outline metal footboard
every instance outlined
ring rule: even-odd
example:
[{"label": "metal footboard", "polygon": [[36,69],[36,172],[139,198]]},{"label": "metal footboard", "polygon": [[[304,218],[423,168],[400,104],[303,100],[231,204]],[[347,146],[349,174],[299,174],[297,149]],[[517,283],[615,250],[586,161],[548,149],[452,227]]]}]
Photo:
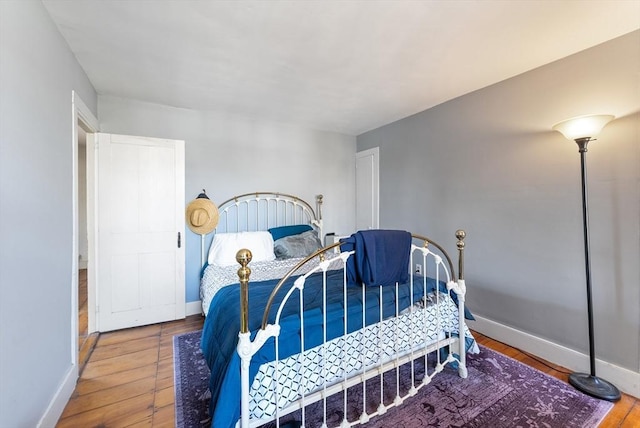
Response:
[{"label": "metal footboard", "polygon": [[[464,298],[466,290],[463,273],[464,230],[456,231],[459,275],[456,280],[452,261],[442,247],[425,237],[414,235],[409,264],[410,273],[417,262],[424,266],[424,276],[410,275],[408,305],[405,309],[400,306],[400,285],[381,287],[361,287],[361,314],[349,313],[346,262],[355,252],[332,253],[337,243],[322,249],[303,260],[283,278],[274,289],[265,308],[261,327],[252,341],[248,326],[248,294],[251,254],[246,248],[238,252],[241,305],[241,330],[237,349],[241,360],[241,419],[237,424],[243,428],[258,426],[273,420],[277,428],[283,416],[299,410],[303,428],[307,424],[305,406],[322,401],[323,415],[322,426],[327,427],[327,399],[343,391],[341,427],[364,424],[374,417],[385,414],[389,408],[398,406],[425,386],[450,362],[457,362],[459,376],[467,378],[465,341]],[[318,336],[315,330],[307,332],[305,326],[305,286],[308,278],[315,273],[322,276],[322,300],[321,343],[309,348],[305,346],[307,333]],[[280,325],[283,309],[290,300],[299,305],[300,353],[281,358]],[[342,334],[329,338],[328,317],[327,274],[337,267],[342,270]],[[252,387],[249,372],[252,358],[270,339],[274,342],[275,360],[260,367],[267,385],[259,395]],[[358,417],[348,421],[349,406],[347,389],[361,388],[363,405]],[[367,409],[367,383],[376,379],[380,384],[377,409]],[[400,387],[400,368],[405,365],[410,366],[411,387],[404,392]],[[291,281],[298,269],[317,256],[322,260],[317,267]],[[391,402],[386,402],[382,391],[391,373],[395,396]],[[428,355],[441,349],[449,351],[441,361],[440,352],[435,352],[435,364],[429,373]],[[418,359],[424,359],[424,374],[417,380],[415,366]],[[371,322],[371,305],[376,303],[375,288],[378,288],[376,322]],[[436,293],[428,293],[429,275],[436,284]],[[458,306],[452,308],[448,293],[456,293]],[[391,314],[384,311],[390,293],[393,308]],[[439,283],[446,283],[446,294],[438,291]],[[360,317],[358,330],[351,327]],[[260,397],[265,406],[257,406]],[[279,303],[275,297],[284,294]],[[450,316],[443,315],[448,309]]]}]

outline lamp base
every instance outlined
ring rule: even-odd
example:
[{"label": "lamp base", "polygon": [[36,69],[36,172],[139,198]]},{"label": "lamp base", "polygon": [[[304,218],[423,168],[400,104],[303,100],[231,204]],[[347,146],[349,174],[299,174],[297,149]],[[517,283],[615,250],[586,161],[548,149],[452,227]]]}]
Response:
[{"label": "lamp base", "polygon": [[584,373],[573,373],[569,375],[569,383],[577,389],[584,393],[597,398],[609,401],[618,401],[621,397],[620,391],[611,383],[596,376]]}]

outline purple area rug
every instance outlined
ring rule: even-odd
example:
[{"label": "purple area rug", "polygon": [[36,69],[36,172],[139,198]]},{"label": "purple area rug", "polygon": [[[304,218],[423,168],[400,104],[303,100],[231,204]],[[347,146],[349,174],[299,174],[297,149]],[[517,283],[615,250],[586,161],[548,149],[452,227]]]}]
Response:
[{"label": "purple area rug", "polygon": [[[596,427],[613,406],[610,402],[598,400],[581,393],[562,381],[482,346],[480,354],[468,356],[467,363],[469,375],[467,379],[460,379],[456,370],[448,366],[425,387],[399,407],[388,410],[386,414],[373,418],[366,426],[371,428],[394,427],[478,427],[543,427],[547,428]],[[208,407],[209,397],[207,388],[209,372],[199,347],[201,331],[174,336],[174,353],[176,426],[180,428],[205,427],[209,426]],[[343,417],[342,393],[327,399],[328,426],[338,426]],[[349,407],[348,420],[357,419],[362,400],[362,386],[356,386],[348,390]],[[322,422],[322,402],[306,406],[306,427],[320,426]],[[379,396],[379,382],[367,381],[367,406],[371,411],[375,410]],[[404,366],[401,370],[401,392],[410,386],[410,371]],[[392,401],[395,395],[395,379],[392,388],[384,389],[385,404]],[[300,411],[281,419],[281,426],[288,421],[301,421]],[[425,365],[416,362],[417,379],[421,379]]]}]

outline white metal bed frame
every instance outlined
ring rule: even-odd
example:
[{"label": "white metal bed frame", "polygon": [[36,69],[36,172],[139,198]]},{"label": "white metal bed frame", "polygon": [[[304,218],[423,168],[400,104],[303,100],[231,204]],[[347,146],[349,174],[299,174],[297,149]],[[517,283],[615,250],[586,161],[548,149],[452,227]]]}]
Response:
[{"label": "white metal bed frame", "polygon": [[[265,308],[261,328],[252,342],[248,328],[248,291],[250,271],[248,265],[251,259],[251,252],[246,249],[238,251],[237,259],[241,266],[238,272],[241,288],[241,330],[237,349],[241,359],[241,386],[242,390],[240,427],[244,428],[260,426],[275,419],[278,428],[281,417],[320,400],[324,400],[324,419],[323,428],[327,426],[326,403],[327,397],[362,383],[363,393],[366,397],[366,381],[378,375],[381,386],[384,382],[383,373],[396,369],[396,397],[392,403],[384,404],[381,394],[379,405],[376,411],[368,413],[364,405],[359,419],[347,421],[347,394],[344,394],[343,414],[346,415],[339,427],[348,427],[368,422],[372,417],[384,414],[388,409],[401,405],[407,398],[415,395],[423,387],[429,384],[434,376],[442,371],[445,365],[454,361],[458,363],[458,373],[461,378],[467,378],[464,307],[464,299],[466,291],[465,280],[461,277],[457,280],[453,275],[453,265],[449,257],[440,246],[424,237],[414,235],[412,239],[423,242],[421,246],[412,244],[409,267],[420,259],[424,267],[430,263],[434,266],[436,283],[440,280],[442,274],[449,290],[458,296],[458,338],[449,332],[443,340],[440,336],[435,340],[428,338],[421,342],[412,335],[410,343],[420,343],[409,348],[397,348],[393,358],[383,358],[372,364],[367,364],[363,361],[362,368],[352,373],[345,373],[341,381],[325,381],[321,387],[308,394],[302,389],[299,399],[283,408],[276,407],[274,418],[254,420],[249,409],[250,393],[249,367],[252,358],[270,337],[276,337],[276,380],[278,376],[278,338],[280,331],[279,321],[281,312],[287,300],[293,293],[298,292],[300,297],[300,306],[303,307],[303,291],[306,279],[312,274],[318,272],[325,272],[333,260],[324,259],[325,254],[333,251],[340,243],[333,244],[318,251],[301,262],[277,284]],[[287,293],[285,299],[274,309],[277,313],[275,322],[271,324],[267,322],[273,298],[284,283],[298,268],[317,257],[324,258],[317,267],[298,277]],[[448,356],[444,361],[440,361],[440,356],[437,352],[437,364],[431,374],[426,373],[421,382],[416,385],[414,361],[423,357],[427,368],[427,354],[442,348],[449,348]],[[411,365],[412,388],[404,395],[399,394],[399,367],[407,363]],[[455,233],[458,239],[459,263],[461,275],[463,266],[464,231],[460,230]],[[339,257],[344,264],[355,252],[341,252]],[[444,254],[446,263],[442,256],[430,250],[429,246],[434,246]],[[304,337],[304,315],[301,311],[301,336]],[[325,342],[322,346],[326,346],[326,315],[323,330]],[[305,413],[303,409],[302,414],[302,426],[305,427]],[[324,293],[326,293],[326,276],[323,282]],[[396,318],[400,317],[396,301]],[[426,294],[426,273],[424,277],[424,289]],[[343,318],[347,317],[346,301]],[[409,310],[410,315],[415,311],[413,305]],[[413,290],[413,276],[411,276],[411,289]],[[273,391],[277,395],[278,386]],[[280,403],[276,395],[275,403]],[[382,315],[382,307],[378,307]],[[326,314],[326,306],[322,312]]]},{"label": "white metal bed frame", "polygon": [[[459,229],[456,233],[459,258],[458,265],[459,274],[456,279],[453,263],[446,252],[440,245],[424,237],[414,235],[408,269],[410,273],[414,263],[421,262],[425,269],[425,292],[428,271],[438,282],[442,276],[450,291],[458,296],[458,329],[460,338],[453,336],[450,331],[444,339],[426,338],[416,346],[396,351],[394,357],[367,364],[363,361],[362,368],[354,373],[345,373],[341,380],[324,381],[322,387],[308,393],[303,390],[298,400],[283,407],[276,406],[275,415],[268,419],[253,419],[249,410],[250,392],[249,366],[252,358],[269,338],[276,337],[276,374],[278,365],[277,349],[280,330],[278,323],[283,306],[293,293],[298,292],[302,303],[305,280],[315,272],[326,272],[331,262],[327,257],[337,257],[334,251],[341,243],[336,243],[319,250],[296,265],[276,286],[265,308],[261,328],[252,342],[248,328],[248,294],[251,254],[249,249],[240,250],[237,255],[241,302],[241,328],[237,350],[241,359],[241,418],[236,425],[243,428],[254,427],[275,420],[278,428],[281,417],[317,401],[324,400],[326,422],[326,397],[361,383],[366,389],[366,381],[379,375],[382,385],[384,373],[395,369],[397,386],[400,366],[409,363],[411,368],[412,387],[403,397],[398,390],[393,403],[384,404],[381,396],[377,411],[368,413],[365,407],[357,420],[347,421],[347,393],[344,394],[344,419],[339,427],[346,427],[365,423],[375,416],[384,414],[389,408],[401,405],[407,398],[414,395],[449,363],[457,362],[459,377],[467,378],[465,337],[464,300],[466,289],[463,273],[465,232]],[[284,225],[309,224],[315,227],[322,240],[322,194],[316,197],[317,212],[305,201],[295,196],[274,192],[254,192],[234,197],[222,203],[219,208],[220,220],[215,232],[233,232],[261,230]],[[437,364],[431,375],[426,371],[423,379],[417,385],[414,381],[414,361],[419,358],[425,358],[425,371],[427,354],[442,348],[449,348],[448,357],[442,362],[438,356]],[[267,323],[274,296],[290,276],[311,261],[318,258],[321,262],[314,268],[305,270],[286,293],[286,297],[279,306],[272,309],[277,313],[275,324]],[[338,256],[344,265],[354,252],[340,252]],[[302,427],[305,422],[305,413],[303,409],[302,414]],[[413,299],[413,276],[411,276],[411,290]],[[326,293],[326,275],[323,281],[323,287]],[[410,315],[415,311],[413,305],[409,310]],[[326,340],[326,322],[323,335]],[[396,307],[396,319],[400,316]],[[304,323],[300,334],[304,335]],[[304,349],[300,355],[304,358]],[[433,269],[427,268],[430,263]]]}]

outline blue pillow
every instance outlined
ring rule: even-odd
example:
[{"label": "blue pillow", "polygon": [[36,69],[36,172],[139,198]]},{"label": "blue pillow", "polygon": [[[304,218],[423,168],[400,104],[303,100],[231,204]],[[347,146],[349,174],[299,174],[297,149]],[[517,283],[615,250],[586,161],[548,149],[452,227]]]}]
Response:
[{"label": "blue pillow", "polygon": [[314,230],[310,225],[305,225],[301,224],[299,225],[281,226],[268,229],[272,236],[274,241],[275,241],[281,238],[293,235],[297,235],[307,231]]}]

